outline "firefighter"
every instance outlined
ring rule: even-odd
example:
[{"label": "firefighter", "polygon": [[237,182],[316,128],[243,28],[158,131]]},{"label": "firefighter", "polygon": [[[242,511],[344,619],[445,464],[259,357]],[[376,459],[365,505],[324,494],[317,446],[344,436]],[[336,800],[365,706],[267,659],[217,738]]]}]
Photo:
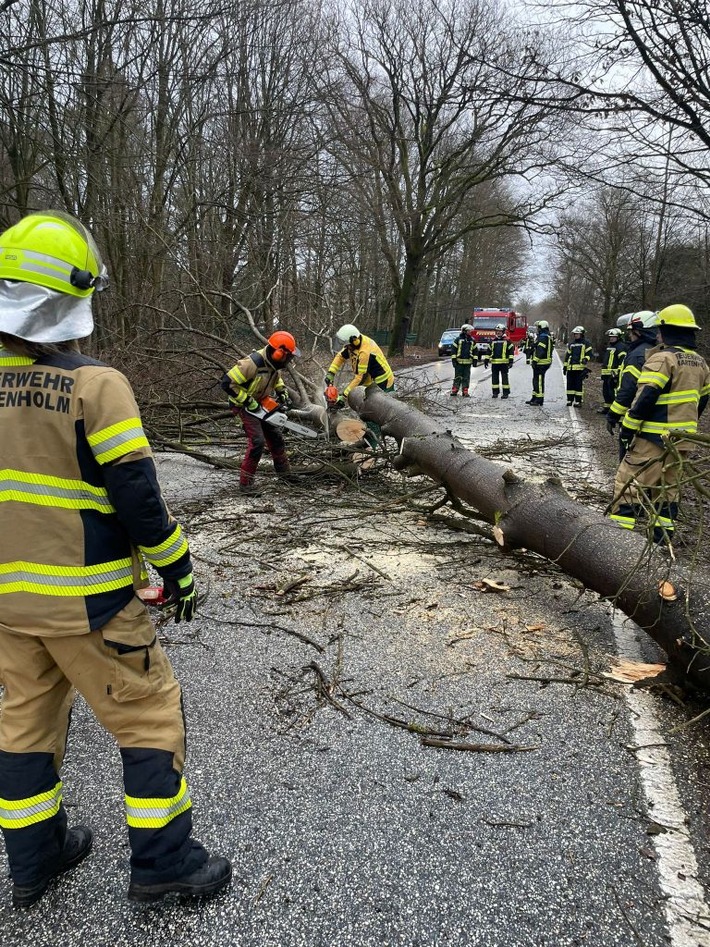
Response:
[{"label": "firefighter", "polygon": [[563,365],[563,371],[567,379],[566,391],[567,399],[567,406],[583,403],[584,389],[584,382],[589,373],[588,365],[592,356],[592,347],[586,340],[584,335],[585,331],[583,326],[577,324],[572,331],[572,341],[568,344]]},{"label": "firefighter", "polygon": [[499,323],[495,328],[495,336],[491,346],[490,362],[491,366],[492,397],[497,398],[502,388],[502,399],[508,398],[510,393],[509,370],[513,364],[515,348],[512,342],[507,339],[505,333],[505,325]]},{"label": "firefighter", "polygon": [[622,422],[628,447],[616,473],[610,518],[624,528],[633,529],[643,510],[650,511],[654,543],[668,542],[672,536],[677,515],[684,455],[693,447],[690,441],[675,442],[676,453],[666,452],[664,437],[671,431],[695,433],[710,395],[710,368],[696,350],[696,333],[699,328],[691,309],[676,303],[658,312],[658,346],[649,350],[639,375],[636,395]]},{"label": "firefighter", "polygon": [[261,399],[273,395],[283,410],[287,410],[292,404],[280,371],[301,354],[292,335],[285,331],[277,331],[270,336],[265,347],[240,360],[222,379],[222,388],[227,392],[231,410],[242,422],[247,438],[247,448],[240,470],[239,492],[257,496],[261,493],[254,481],[256,471],[265,447],[269,450],[277,476],[285,480],[296,479],[292,476],[284,438],[278,429],[249,413],[259,409]]},{"label": "firefighter", "polygon": [[454,353],[452,357],[452,363],[454,370],[454,382],[450,393],[454,398],[457,394],[460,387],[462,391],[462,397],[469,398],[471,367],[477,361],[476,344],[471,335],[474,326],[466,323],[461,328],[460,335],[456,338]]},{"label": "firefighter", "polygon": [[621,329],[613,328],[606,331],[608,342],[601,371],[603,398],[604,403],[597,413],[607,414],[614,400],[614,396],[618,386],[626,350],[621,338],[622,334]]},{"label": "firefighter", "polygon": [[534,351],[536,340],[536,333],[534,327],[529,326],[526,331],[526,337],[522,347],[526,360],[526,364],[530,364],[533,351]]},{"label": "firefighter", "polygon": [[229,884],[232,868],[227,858],[213,858],[192,836],[191,800],[183,774],[185,731],[180,689],[145,607],[133,590],[145,585],[145,559],[160,573],[177,621],[191,621],[197,602],[187,539],[165,506],[132,389],[123,374],[80,354],[77,340],[89,336],[93,328],[91,295],[107,286],[106,271],[92,237],[79,221],[60,212],[48,211],[29,215],[0,235],[0,448],[4,481],[0,495],[0,677],[5,685],[0,722],[0,826],[5,840],[16,907],[28,907],[41,898],[54,878],[79,864],[92,850],[92,829],[79,824],[69,829],[60,775],[74,687],[118,742],[122,759],[131,860],[130,899],[149,902],[173,891],[188,895],[211,895]]},{"label": "firefighter", "polygon": [[549,329],[549,323],[545,320],[539,320],[534,324],[537,331],[536,343],[531,356],[531,362],[533,370],[532,389],[532,398],[526,404],[534,406],[542,406],[544,402],[545,386],[545,376],[552,362],[553,344]]},{"label": "firefighter", "polygon": [[[345,346],[336,354],[325,376],[326,387],[333,383],[335,376],[345,364],[349,363],[354,376],[338,399],[338,404],[344,405],[349,394],[356,387],[361,386],[368,388],[374,384],[383,391],[389,393],[394,392],[394,374],[382,351],[375,341],[365,335],[353,324],[345,324],[339,328],[336,334],[337,341]],[[365,444],[374,450],[377,446],[381,435],[381,428],[374,422],[368,420],[364,437]]]},{"label": "firefighter", "polygon": [[[613,436],[616,432],[616,427],[626,414],[636,395],[638,380],[649,350],[655,346],[657,314],[652,311],[640,311],[634,314],[626,321],[627,344],[619,382],[614,399],[607,413],[607,429]],[[628,446],[628,435],[620,427],[618,444],[619,460],[623,458]],[[620,316],[619,323],[627,318]]]}]

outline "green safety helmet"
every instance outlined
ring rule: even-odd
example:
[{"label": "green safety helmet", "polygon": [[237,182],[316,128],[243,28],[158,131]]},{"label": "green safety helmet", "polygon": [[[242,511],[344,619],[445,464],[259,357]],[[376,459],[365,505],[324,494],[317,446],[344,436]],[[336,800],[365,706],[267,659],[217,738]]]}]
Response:
[{"label": "green safety helmet", "polygon": [[699,329],[693,313],[689,307],[681,304],[674,304],[665,308],[658,313],[658,326],[664,326],[665,325],[688,329]]},{"label": "green safety helmet", "polygon": [[61,211],[48,210],[27,215],[0,235],[0,279],[30,283],[73,296],[83,298],[106,288],[108,284],[107,272],[91,234],[77,219]]}]

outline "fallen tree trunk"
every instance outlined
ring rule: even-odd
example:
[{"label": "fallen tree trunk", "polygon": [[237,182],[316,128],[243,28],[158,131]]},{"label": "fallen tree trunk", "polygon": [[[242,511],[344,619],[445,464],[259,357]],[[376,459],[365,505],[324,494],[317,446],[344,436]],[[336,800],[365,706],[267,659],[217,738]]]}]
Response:
[{"label": "fallen tree trunk", "polygon": [[[433,420],[374,387],[354,389],[349,402],[365,420],[374,421],[400,444],[400,453],[394,464],[400,469],[416,468],[447,488],[450,493],[475,508],[486,521],[493,525],[493,534],[502,549],[525,548],[538,553],[610,601],[649,634],[668,654],[669,668],[704,691],[710,692],[710,585],[701,579],[686,573],[654,547],[650,547],[643,536],[617,527],[600,513],[571,499],[558,479],[552,478],[539,482],[523,480],[513,472],[464,448],[460,442]],[[671,591],[666,583],[671,583],[676,600],[664,599]]]}]

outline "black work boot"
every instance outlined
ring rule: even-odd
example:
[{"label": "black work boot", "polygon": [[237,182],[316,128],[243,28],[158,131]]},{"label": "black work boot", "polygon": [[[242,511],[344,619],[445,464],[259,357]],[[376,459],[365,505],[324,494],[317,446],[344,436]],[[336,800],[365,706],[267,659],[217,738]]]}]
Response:
[{"label": "black work boot", "polygon": [[254,496],[261,496],[262,490],[252,482],[250,483],[239,483],[239,492],[243,494]]},{"label": "black work boot", "polygon": [[41,899],[53,879],[78,865],[91,851],[93,840],[93,835],[90,828],[80,825],[67,830],[63,849],[54,865],[50,866],[47,873],[33,885],[13,885],[12,894],[13,907],[29,907]]},{"label": "black work boot", "polygon": [[210,856],[207,862],[195,871],[173,880],[150,884],[131,883],[128,890],[128,900],[140,902],[154,902],[169,894],[175,894],[187,897],[202,897],[211,896],[217,893],[228,885],[232,876],[232,866],[227,858],[219,856]]},{"label": "black work boot", "polygon": [[504,392],[501,396],[502,399],[506,399],[509,397],[509,393],[508,392]]}]

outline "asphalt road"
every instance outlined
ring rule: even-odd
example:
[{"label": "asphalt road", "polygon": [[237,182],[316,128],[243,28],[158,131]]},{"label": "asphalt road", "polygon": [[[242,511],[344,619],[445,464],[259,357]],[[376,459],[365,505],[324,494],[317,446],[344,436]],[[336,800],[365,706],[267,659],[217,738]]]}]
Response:
[{"label": "asphalt road", "polygon": [[[196,833],[210,849],[233,858],[236,878],[230,890],[212,902],[135,907],[127,903],[128,859],[118,750],[78,700],[63,778],[70,821],[92,824],[96,838],[93,855],[29,911],[12,911],[5,872],[0,883],[0,946],[151,947],[155,945],[277,947],[415,947],[577,947],[707,947],[710,923],[704,900],[686,924],[672,911],[657,839],[682,834],[697,859],[698,883],[707,895],[706,773],[702,730],[669,734],[689,713],[657,695],[650,698],[669,751],[685,823],[669,826],[676,814],[650,810],[636,723],[647,710],[630,705],[624,687],[601,677],[619,643],[608,608],[544,560],[524,552],[504,556],[486,539],[429,522],[423,512],[391,498],[426,485],[381,473],[348,490],[339,485],[288,489],[272,480],[259,500],[238,496],[234,477],[182,458],[164,456],[158,461],[166,498],[187,523],[201,585],[212,585],[199,621],[160,630],[183,687],[189,728],[187,775],[194,801]],[[557,471],[572,491],[586,492],[596,474],[565,404],[559,365],[550,374],[545,408],[528,408],[530,372],[521,358],[514,367],[510,400],[492,401],[484,370],[477,369],[470,400],[449,398],[450,362],[442,361],[400,384],[420,386],[429,409],[470,446],[500,444],[500,459],[530,477]],[[421,744],[421,731],[455,733],[457,742],[487,746],[489,751],[441,749]],[[508,591],[486,592],[483,579],[505,585]],[[645,659],[659,656],[644,642]]]}]

